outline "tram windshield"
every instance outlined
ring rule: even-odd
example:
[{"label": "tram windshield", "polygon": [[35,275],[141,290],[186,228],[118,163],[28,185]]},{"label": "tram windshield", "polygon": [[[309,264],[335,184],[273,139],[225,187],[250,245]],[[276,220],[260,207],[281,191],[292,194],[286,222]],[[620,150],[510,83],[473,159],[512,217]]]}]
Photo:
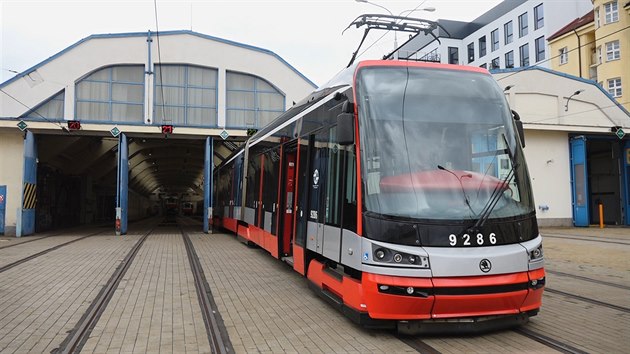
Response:
[{"label": "tram windshield", "polygon": [[503,93],[490,75],[456,70],[441,70],[413,67],[367,67],[360,69],[357,78],[357,101],[359,110],[364,200],[367,211],[387,216],[420,219],[461,220],[478,220],[485,217],[489,219],[510,217],[527,214],[534,211],[527,170],[520,145],[517,141],[513,120]]}]

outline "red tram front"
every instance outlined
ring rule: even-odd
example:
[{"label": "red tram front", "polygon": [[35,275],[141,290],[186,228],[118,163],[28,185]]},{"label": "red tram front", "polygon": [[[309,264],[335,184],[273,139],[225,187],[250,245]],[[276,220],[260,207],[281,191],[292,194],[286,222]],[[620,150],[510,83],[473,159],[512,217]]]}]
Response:
[{"label": "red tram front", "polygon": [[274,257],[283,259],[308,278],[313,289],[355,321],[365,326],[394,328],[406,333],[452,330],[479,331],[522,324],[539,311],[545,280],[542,249],[528,173],[522,149],[522,127],[511,111],[500,88],[485,69],[451,65],[394,61],[365,61],[352,66],[257,133],[244,146],[215,170],[214,222],[238,234],[244,240],[267,249]]}]

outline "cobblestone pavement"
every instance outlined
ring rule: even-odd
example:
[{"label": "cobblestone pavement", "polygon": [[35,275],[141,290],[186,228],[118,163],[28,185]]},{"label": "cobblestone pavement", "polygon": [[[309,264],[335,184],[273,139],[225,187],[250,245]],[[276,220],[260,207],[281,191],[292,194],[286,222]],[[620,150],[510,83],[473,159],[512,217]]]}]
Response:
[{"label": "cobblestone pavement", "polygon": [[[357,326],[310,290],[306,279],[262,249],[246,247],[232,235],[192,233],[191,237],[235,353],[381,353],[416,352],[390,331],[369,330]],[[547,269],[547,287],[541,311],[525,328],[536,331],[590,353],[625,353],[630,346],[630,314],[622,308],[630,308],[630,229],[612,228],[608,229],[542,229]],[[141,248],[83,348],[83,352],[110,353],[211,352],[182,238],[176,229],[157,228]],[[0,273],[0,353],[49,352],[59,346],[139,237],[94,236],[68,245]],[[510,329],[476,336],[430,336],[421,338],[424,343],[443,353],[554,352],[550,348]],[[78,236],[63,234],[0,250],[0,265],[7,264]],[[560,291],[609,304],[597,304],[550,290]]]},{"label": "cobblestone pavement", "polygon": [[[20,353],[29,352],[40,353],[49,352],[58,346],[78,321],[101,288],[137,238],[136,236],[117,237],[113,236],[95,236],[71,244],[29,261],[0,274],[0,353]],[[25,251],[24,257],[30,255],[30,251],[22,249],[42,241],[35,242],[6,249],[14,252]]]}]

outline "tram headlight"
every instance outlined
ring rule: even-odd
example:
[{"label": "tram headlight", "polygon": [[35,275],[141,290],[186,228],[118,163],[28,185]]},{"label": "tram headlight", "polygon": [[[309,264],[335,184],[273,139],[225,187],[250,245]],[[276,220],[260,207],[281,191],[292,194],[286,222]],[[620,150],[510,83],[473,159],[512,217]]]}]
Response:
[{"label": "tram headlight", "polygon": [[426,256],[420,256],[392,250],[384,247],[379,247],[374,250],[373,255],[373,260],[378,263],[383,263],[391,265],[404,265],[427,269],[429,268],[429,258]]},{"label": "tram headlight", "polygon": [[543,252],[543,247],[541,243],[538,247],[530,251],[529,254],[530,261],[534,261],[542,259],[544,255]]}]

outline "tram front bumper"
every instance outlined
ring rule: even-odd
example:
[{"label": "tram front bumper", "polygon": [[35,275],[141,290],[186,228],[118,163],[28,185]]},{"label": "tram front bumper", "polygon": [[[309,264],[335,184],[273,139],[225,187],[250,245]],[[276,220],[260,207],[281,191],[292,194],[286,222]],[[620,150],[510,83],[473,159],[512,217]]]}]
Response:
[{"label": "tram front bumper", "polygon": [[536,315],[538,311],[536,310],[530,312],[513,315],[485,316],[481,317],[449,319],[427,320],[401,321],[397,321],[397,330],[399,334],[404,335],[433,334],[476,334],[515,327],[525,324],[529,321],[529,317]]}]

